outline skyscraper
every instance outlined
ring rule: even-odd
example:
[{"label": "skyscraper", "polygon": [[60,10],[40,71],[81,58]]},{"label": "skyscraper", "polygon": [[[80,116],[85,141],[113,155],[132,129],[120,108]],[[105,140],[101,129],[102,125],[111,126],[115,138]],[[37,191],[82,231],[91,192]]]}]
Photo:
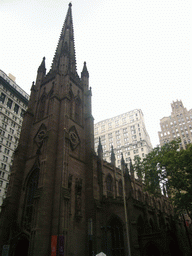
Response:
[{"label": "skyscraper", "polygon": [[4,72],[0,70],[0,116],[1,114],[0,123],[0,207],[1,207],[3,200],[6,196],[7,188],[9,182],[10,170],[12,164],[13,154],[18,144],[18,140],[20,135],[23,118],[24,113],[26,110],[28,104],[29,96],[26,92],[22,89],[8,76]]},{"label": "skyscraper", "polygon": [[185,148],[187,144],[191,143],[192,141],[192,109],[188,110],[184,107],[182,101],[178,101],[178,100],[171,104],[172,111],[170,116],[168,117],[163,117],[160,121],[161,132],[158,132],[160,144],[161,146],[175,139],[181,138],[181,147]]},{"label": "skyscraper", "polygon": [[141,109],[136,109],[126,113],[104,120],[97,123],[94,126],[95,150],[97,150],[98,145],[99,141],[99,137],[100,137],[103,150],[103,157],[106,161],[110,162],[111,152],[111,147],[113,146],[114,151],[116,159],[116,166],[120,167],[121,163],[121,154],[123,154],[126,163],[130,163],[130,159],[134,160],[134,156],[140,156],[142,160],[151,150],[152,146],[150,140],[150,138],[148,134],[145,126],[143,113]]}]

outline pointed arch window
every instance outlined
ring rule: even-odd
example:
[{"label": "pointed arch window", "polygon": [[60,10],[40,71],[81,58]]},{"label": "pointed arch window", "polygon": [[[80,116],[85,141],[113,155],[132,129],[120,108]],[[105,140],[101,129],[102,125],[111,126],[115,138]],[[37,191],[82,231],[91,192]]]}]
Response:
[{"label": "pointed arch window", "polygon": [[118,184],[119,196],[123,196],[123,189],[122,180],[119,180]]},{"label": "pointed arch window", "polygon": [[137,229],[138,235],[140,235],[144,233],[144,221],[141,215],[140,214],[137,220]]},{"label": "pointed arch window", "polygon": [[31,174],[28,180],[26,190],[25,207],[24,213],[24,217],[23,224],[26,230],[30,231],[31,227],[32,217],[34,209],[34,200],[35,192],[38,186],[39,174],[39,170],[37,167]]},{"label": "pointed arch window", "polygon": [[79,97],[78,96],[75,100],[75,118],[76,122],[80,123],[81,119],[81,101]]},{"label": "pointed arch window", "polygon": [[72,89],[72,85],[70,83],[69,96],[70,101],[69,110],[69,114],[70,118],[73,118],[74,108],[74,97]]},{"label": "pointed arch window", "polygon": [[107,176],[106,183],[107,191],[112,192],[113,190],[113,180],[110,174]]},{"label": "pointed arch window", "polygon": [[40,100],[39,104],[39,108],[38,119],[42,119],[44,116],[45,109],[46,97],[47,96],[43,95]]}]

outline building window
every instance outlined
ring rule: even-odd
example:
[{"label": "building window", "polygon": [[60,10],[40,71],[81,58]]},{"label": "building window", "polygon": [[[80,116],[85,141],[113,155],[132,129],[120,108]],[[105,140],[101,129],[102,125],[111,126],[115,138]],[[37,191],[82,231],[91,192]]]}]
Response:
[{"label": "building window", "polygon": [[7,158],[4,154],[3,157],[3,161],[7,162],[8,160],[8,156]]},{"label": "building window", "polygon": [[11,109],[13,101],[10,99],[8,99],[7,103],[7,107]]},{"label": "building window", "polygon": [[112,123],[108,123],[108,129],[111,129],[112,127]]},{"label": "building window", "polygon": [[104,132],[105,130],[105,125],[102,125],[101,127],[101,131]]},{"label": "building window", "polygon": [[0,131],[0,135],[4,136],[5,135],[5,131],[1,130]]},{"label": "building window", "polygon": [[12,140],[12,136],[8,134],[8,139],[11,140]]},{"label": "building window", "polygon": [[4,152],[7,154],[9,154],[10,150],[6,148],[5,147]]},{"label": "building window", "polygon": [[122,118],[122,123],[125,124],[126,122],[126,118]]},{"label": "building window", "polygon": [[4,186],[3,185],[3,181],[1,179],[0,181],[0,187]]},{"label": "building window", "polygon": [[[25,112],[22,108],[20,115],[23,119],[23,117]],[[41,108],[41,110],[42,110],[42,109]]]},{"label": "building window", "polygon": [[1,164],[1,168],[4,170],[6,170],[6,164],[2,163]]},{"label": "building window", "polygon": [[4,103],[5,99],[6,95],[5,97],[5,94],[1,93],[0,100],[0,102]]},{"label": "building window", "polygon": [[18,114],[19,108],[20,107],[16,104],[15,103],[14,111],[17,115]]},{"label": "building window", "polygon": [[7,126],[7,124],[3,123],[2,124],[2,128],[6,130]]}]

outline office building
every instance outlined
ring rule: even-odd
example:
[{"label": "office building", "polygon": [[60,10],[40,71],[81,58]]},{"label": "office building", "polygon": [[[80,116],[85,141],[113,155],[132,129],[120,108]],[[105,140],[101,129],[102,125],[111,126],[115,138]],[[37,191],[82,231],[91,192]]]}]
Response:
[{"label": "office building", "polygon": [[111,147],[113,146],[114,151],[116,159],[116,166],[120,167],[121,159],[122,152],[126,163],[129,163],[130,159],[134,161],[134,156],[140,156],[142,160],[150,151],[151,151],[152,147],[149,136],[146,129],[144,119],[143,113],[141,109],[136,109],[120,115],[115,117],[104,120],[97,123],[94,126],[95,150],[97,151],[99,141],[99,137],[100,137],[103,150],[103,157],[106,161],[110,162],[111,152]]},{"label": "office building", "polygon": [[28,105],[29,95],[16,84],[14,80],[13,80],[8,76],[0,69],[0,208],[4,198],[5,198],[9,181],[10,172],[13,158],[13,154],[18,144],[18,140],[20,135],[23,118],[24,113]]},{"label": "office building", "polygon": [[184,107],[182,101],[178,101],[178,100],[171,104],[172,111],[170,116],[166,117],[163,117],[160,121],[161,132],[158,132],[160,144],[161,146],[173,140],[180,138],[181,140],[181,146],[182,148],[186,148],[187,144],[191,143],[192,141],[192,109],[188,110]]}]

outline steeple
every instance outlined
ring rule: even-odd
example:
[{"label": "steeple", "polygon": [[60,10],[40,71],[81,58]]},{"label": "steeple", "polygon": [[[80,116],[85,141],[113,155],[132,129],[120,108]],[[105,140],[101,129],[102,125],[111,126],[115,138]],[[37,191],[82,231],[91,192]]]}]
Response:
[{"label": "steeple", "polygon": [[56,50],[53,60],[51,69],[49,73],[51,73],[57,71],[60,63],[60,59],[63,55],[68,57],[68,63],[65,63],[66,67],[70,73],[77,74],[76,71],[76,58],[75,53],[74,34],[73,30],[72,11],[72,5],[73,4],[69,3],[68,11],[63,25],[58,44]]}]

